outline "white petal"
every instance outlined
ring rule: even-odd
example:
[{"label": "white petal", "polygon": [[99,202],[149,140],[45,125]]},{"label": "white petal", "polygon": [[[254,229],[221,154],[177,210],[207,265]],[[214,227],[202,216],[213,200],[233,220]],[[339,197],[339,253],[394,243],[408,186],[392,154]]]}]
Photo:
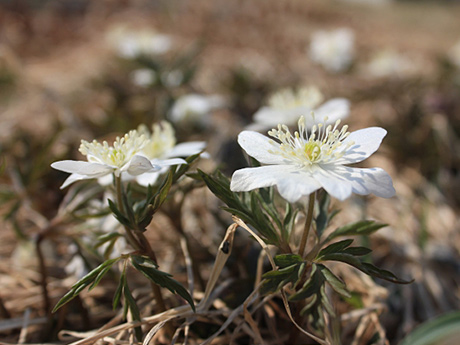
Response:
[{"label": "white petal", "polygon": [[374,168],[366,169],[346,167],[342,166],[343,167],[338,167],[336,171],[350,181],[352,185],[353,192],[357,194],[364,195],[373,194],[379,197],[389,198],[395,195],[395,189],[394,189],[391,177],[381,168]]},{"label": "white petal", "polygon": [[333,165],[327,166],[320,166],[314,167],[314,171],[313,173],[314,177],[327,192],[327,193],[336,198],[340,200],[344,200],[349,197],[352,193],[352,186],[351,182],[337,171],[337,167]]},{"label": "white petal", "polygon": [[269,153],[269,151],[274,149],[275,147],[271,144],[272,140],[265,136],[259,133],[251,131],[244,131],[239,134],[238,139],[239,144],[245,151],[248,155],[256,159],[261,163],[266,164],[284,164],[288,162],[279,155]]},{"label": "white petal", "polygon": [[252,168],[247,168],[235,171],[232,177],[230,189],[233,191],[249,191],[254,189],[276,185],[281,196],[290,202],[295,202],[303,196],[308,195],[321,187],[319,183],[312,178],[311,174],[292,165],[277,165],[275,166],[267,166]]},{"label": "white petal", "polygon": [[135,155],[130,161],[126,169],[124,168],[120,170],[125,170],[131,175],[135,176],[140,175],[144,173],[153,171],[158,170],[158,167],[155,167],[150,161],[150,160],[143,156],[137,155]]},{"label": "white petal", "polygon": [[188,164],[186,163],[188,162],[181,158],[173,158],[169,159],[162,160],[158,159],[155,159],[151,161],[152,163],[153,164],[159,167],[162,167],[175,165]]},{"label": "white petal", "polygon": [[167,154],[168,159],[170,157],[188,157],[192,155],[196,154],[202,151],[206,146],[206,142],[200,141],[197,141],[193,142],[189,142],[181,143],[172,148]]},{"label": "white petal", "polygon": [[143,174],[136,177],[136,180],[138,184],[146,187],[149,185],[153,185],[158,179],[161,174],[167,171],[167,169],[165,168],[157,172],[152,172]]},{"label": "white petal", "polygon": [[73,173],[87,176],[90,178],[96,178],[113,172],[114,168],[108,165],[98,163],[82,161],[65,160],[52,163],[51,167],[57,170],[63,171],[69,173]]},{"label": "white petal", "polygon": [[[338,119],[342,119],[348,117],[350,110],[350,103],[347,99],[341,98],[336,98],[328,101],[316,109],[314,111],[315,119],[316,123],[324,122],[329,123],[335,123]],[[307,127],[312,127],[315,123],[307,124]],[[305,116],[306,120],[309,117]],[[325,120],[327,116],[327,122]]]},{"label": "white petal", "polygon": [[[360,162],[367,158],[375,152],[379,147],[381,143],[387,132],[385,129],[378,127],[369,127],[371,128],[366,128],[352,132],[348,137],[343,143],[343,146],[346,152],[345,152],[344,156],[337,160],[336,163],[341,164],[347,164]],[[347,144],[351,142],[355,143],[346,149]]]},{"label": "white petal", "polygon": [[71,184],[77,181],[87,179],[91,179],[91,177],[85,175],[81,175],[77,174],[73,173],[75,174],[71,174],[64,182],[61,186],[60,189],[64,189],[65,188]]}]

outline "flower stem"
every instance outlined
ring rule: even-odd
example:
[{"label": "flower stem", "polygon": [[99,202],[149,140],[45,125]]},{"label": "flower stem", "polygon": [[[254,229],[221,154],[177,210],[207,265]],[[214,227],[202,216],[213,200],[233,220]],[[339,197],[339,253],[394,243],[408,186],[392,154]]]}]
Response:
[{"label": "flower stem", "polygon": [[[137,240],[132,231],[128,226],[124,226],[128,241],[132,245],[135,250],[139,251],[143,254],[147,255],[150,259],[157,263],[157,259],[155,254],[148,241],[142,232],[137,232]],[[121,213],[125,215],[125,211],[123,203],[123,193],[120,176],[115,176],[115,181],[118,207]],[[166,306],[162,294],[161,290],[157,284],[152,283],[151,285],[153,293],[158,305],[160,312],[166,311]]]},{"label": "flower stem", "polygon": [[299,254],[302,258],[303,257],[308,238],[309,232],[310,232],[313,215],[315,200],[315,192],[314,192],[310,194],[308,208],[306,220],[303,233],[302,236],[299,249]]},{"label": "flower stem", "polygon": [[[117,200],[117,204],[119,209],[122,214],[125,214],[125,211],[123,203],[123,192],[121,182],[121,176],[115,176],[115,180]],[[124,226],[128,241],[135,250],[141,250],[141,246],[134,236],[131,230],[131,229],[126,226]]]}]

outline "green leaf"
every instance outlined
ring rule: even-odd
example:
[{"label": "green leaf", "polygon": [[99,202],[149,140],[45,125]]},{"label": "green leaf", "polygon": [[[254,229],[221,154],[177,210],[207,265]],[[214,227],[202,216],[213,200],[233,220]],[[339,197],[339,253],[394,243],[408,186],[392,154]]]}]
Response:
[{"label": "green leaf", "polygon": [[166,199],[170,189],[171,189],[172,184],[173,180],[173,174],[174,174],[172,169],[171,168],[166,178],[163,182],[158,191],[153,202],[152,206],[155,211],[163,204]]},{"label": "green leaf", "polygon": [[362,256],[370,254],[372,251],[371,249],[364,247],[358,246],[360,247],[349,247],[343,250],[343,253],[345,253],[356,256]]},{"label": "green leaf", "polygon": [[338,261],[346,263],[371,276],[389,281],[394,283],[403,284],[407,284],[413,281],[408,281],[402,280],[398,278],[392,273],[388,271],[378,268],[371,264],[363,262],[354,256],[346,253],[329,253],[320,258],[322,262],[323,261]]},{"label": "green leaf", "polygon": [[460,337],[460,311],[455,311],[450,313],[439,316],[422,324],[416,328],[399,343],[399,345],[420,345],[449,344],[457,344]]},{"label": "green leaf", "polygon": [[123,272],[120,278],[119,283],[116,290],[114,295],[112,304],[113,310],[115,310],[119,304],[121,299],[121,297],[123,294],[123,288],[125,283],[126,275],[125,270],[123,270]]},{"label": "green leaf", "polygon": [[105,234],[98,237],[95,245],[94,246],[95,248],[99,248],[101,246],[105,243],[113,240],[117,238],[122,236],[120,233],[116,232],[112,232]]},{"label": "green leaf", "polygon": [[302,257],[296,254],[281,254],[274,257],[274,259],[275,263],[278,267],[283,268],[293,265],[303,262],[303,261]]},{"label": "green leaf", "polygon": [[337,229],[332,233],[328,236],[327,241],[329,241],[339,236],[365,235],[368,235],[388,225],[386,224],[378,223],[374,221],[368,220],[363,220],[357,222],[346,225]]},{"label": "green leaf", "polygon": [[52,312],[54,313],[56,311],[62,306],[74,298],[83,290],[91,284],[92,284],[91,289],[95,287],[99,283],[102,278],[108,271],[114,263],[121,259],[119,257],[114,259],[108,260],[101,264],[83,277],[72,286],[71,290],[62,297],[58,302],[54,308]]},{"label": "green leaf", "polygon": [[350,298],[351,296],[350,292],[346,289],[346,284],[329,270],[326,266],[320,264],[318,265],[317,265],[322,275],[332,288],[335,291],[341,295],[347,298]]},{"label": "green leaf", "polygon": [[308,298],[316,294],[320,294],[320,289],[324,282],[324,278],[317,268],[316,264],[312,264],[312,270],[309,277],[300,290],[290,296],[288,300],[293,301],[303,300]]},{"label": "green leaf", "polygon": [[296,285],[301,278],[306,266],[305,262],[301,261],[291,265],[275,270],[270,271],[262,275],[263,280],[260,290],[261,294],[266,294],[275,292],[279,290],[289,283]]},{"label": "green leaf", "polygon": [[[137,304],[133,296],[132,295],[130,290],[126,279],[124,279],[123,293],[125,300],[126,305],[131,312],[131,314],[133,318],[133,320],[138,321],[142,320],[141,319],[140,312],[138,308]],[[141,342],[143,337],[142,330],[140,327],[135,327],[135,331],[136,337],[139,342]],[[126,314],[124,316],[126,319]]]},{"label": "green leaf", "polygon": [[113,201],[109,199],[108,200],[109,207],[112,212],[117,220],[123,225],[128,226],[130,225],[129,219],[124,216]]},{"label": "green leaf", "polygon": [[156,284],[169,290],[173,293],[175,293],[179,295],[183,298],[190,304],[191,308],[195,311],[195,307],[193,299],[188,292],[180,283],[173,279],[171,275],[165,272],[156,269],[157,265],[151,260],[147,256],[131,255],[131,262],[134,268],[140,272],[150,280]]},{"label": "green leaf", "polygon": [[321,257],[328,254],[333,253],[339,253],[341,252],[352,244],[353,240],[354,239],[346,239],[348,240],[344,240],[331,244],[325,248],[321,250],[317,257],[317,260],[321,260]]},{"label": "green leaf", "polygon": [[319,211],[317,217],[315,218],[316,228],[317,233],[319,238],[321,238],[321,236],[325,229],[326,229],[330,219],[329,217],[330,197],[328,193],[322,193],[322,195],[319,199]]}]

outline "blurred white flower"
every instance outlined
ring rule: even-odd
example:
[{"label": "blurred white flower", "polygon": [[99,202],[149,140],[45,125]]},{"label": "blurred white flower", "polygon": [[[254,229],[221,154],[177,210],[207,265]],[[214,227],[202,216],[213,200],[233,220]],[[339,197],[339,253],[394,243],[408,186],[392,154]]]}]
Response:
[{"label": "blurred white flower", "polygon": [[348,29],[342,28],[330,31],[317,31],[312,34],[310,46],[310,58],[315,62],[323,66],[327,70],[331,72],[341,72],[349,68],[354,58],[354,35],[352,31]]},{"label": "blurred white flower", "polygon": [[140,175],[135,178],[140,185],[146,186],[150,184],[154,184],[162,173],[166,172],[169,166],[173,165],[188,164],[184,159],[177,157],[187,157],[198,153],[204,150],[206,143],[201,141],[188,142],[177,144],[174,130],[171,124],[162,120],[161,125],[157,123],[152,126],[152,132],[150,133],[148,129],[144,124],[139,127],[139,132],[144,134],[148,139],[148,143],[143,147],[142,154],[149,159],[153,166],[162,166],[161,170],[155,172],[151,172]]},{"label": "blurred white flower", "polygon": [[[284,89],[277,92],[270,96],[268,100],[268,105],[261,108],[254,114],[253,119],[254,123],[250,124],[246,129],[259,131],[274,127],[281,123],[291,126],[296,124],[300,116],[305,115],[306,122],[305,124],[307,128],[312,127],[315,122],[324,122],[327,116],[329,123],[334,123],[336,120],[345,118],[349,115],[350,107],[349,101],[343,98],[335,98],[323,103],[323,96],[317,87],[303,87],[296,91],[292,89]],[[313,111],[315,115],[314,120],[310,115]]]},{"label": "blurred white flower", "polygon": [[208,96],[196,94],[189,94],[183,96],[176,100],[169,114],[169,118],[172,122],[177,123],[197,124],[206,126],[209,120],[209,116],[212,110],[224,106],[225,104],[223,97],[216,95],[212,95]]},{"label": "blurred white flower", "polygon": [[156,82],[157,78],[156,74],[153,70],[145,68],[141,68],[143,69],[137,69],[131,72],[130,77],[134,85],[136,85],[142,87],[146,87],[150,86]]},{"label": "blurred white flower", "polygon": [[148,29],[136,30],[129,29],[119,26],[121,27],[116,27],[110,31],[108,36],[109,44],[113,46],[117,54],[121,57],[128,59],[132,59],[142,55],[160,55],[169,51],[172,47],[172,40],[170,36],[157,33],[156,31]]},{"label": "blurred white flower", "polygon": [[139,134],[136,130],[132,130],[121,138],[117,137],[112,147],[105,141],[101,144],[95,140],[90,143],[84,140],[81,141],[79,151],[87,157],[87,161],[81,161],[67,160],[51,163],[52,168],[72,174],[66,180],[60,188],[63,189],[75,181],[87,179],[99,178],[113,174],[119,176],[124,173],[134,176],[147,172],[160,170],[162,167],[152,165],[148,159],[139,153],[147,143],[147,139],[145,135]]},{"label": "blurred white flower", "polygon": [[448,53],[448,56],[450,60],[456,67],[460,69],[460,39],[450,50]]},{"label": "blurred white flower", "polygon": [[405,56],[400,54],[395,51],[387,49],[376,53],[371,59],[369,63],[365,67],[364,71],[366,75],[379,78],[384,77],[392,78],[396,77],[397,78],[406,77],[412,75],[417,71],[418,67],[416,63]]},{"label": "blurred white flower", "polygon": [[183,81],[184,77],[183,72],[179,70],[173,70],[171,71],[162,73],[161,78],[162,81],[164,85],[170,88],[172,88],[180,86]]},{"label": "blurred white flower", "polygon": [[251,131],[242,131],[238,137],[238,142],[248,155],[268,166],[241,169],[234,172],[231,182],[231,190],[237,192],[246,191],[276,185],[281,196],[290,202],[295,202],[317,190],[323,188],[331,195],[340,200],[346,199],[353,193],[364,195],[372,193],[381,197],[392,197],[395,193],[391,178],[385,171],[379,168],[363,169],[344,166],[348,164],[361,162],[377,150],[386,132],[383,128],[375,127],[367,128],[349,133],[347,125],[338,130],[340,120],[333,126],[320,124],[313,126],[309,134],[305,124],[305,119],[300,118],[298,122],[299,130],[292,135],[287,126],[281,125],[267,133],[278,141],[275,141],[259,133]]}]

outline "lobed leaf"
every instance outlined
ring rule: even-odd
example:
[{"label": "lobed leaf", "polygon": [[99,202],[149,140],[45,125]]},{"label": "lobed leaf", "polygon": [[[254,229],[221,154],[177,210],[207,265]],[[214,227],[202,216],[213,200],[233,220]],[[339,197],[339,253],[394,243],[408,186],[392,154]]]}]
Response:
[{"label": "lobed leaf", "polygon": [[180,283],[173,279],[171,275],[165,272],[156,269],[157,265],[151,260],[148,257],[136,255],[131,255],[131,262],[134,268],[140,272],[150,280],[156,284],[162,287],[166,288],[172,292],[179,295],[186,300],[195,312],[195,307],[193,299],[187,290]]}]

